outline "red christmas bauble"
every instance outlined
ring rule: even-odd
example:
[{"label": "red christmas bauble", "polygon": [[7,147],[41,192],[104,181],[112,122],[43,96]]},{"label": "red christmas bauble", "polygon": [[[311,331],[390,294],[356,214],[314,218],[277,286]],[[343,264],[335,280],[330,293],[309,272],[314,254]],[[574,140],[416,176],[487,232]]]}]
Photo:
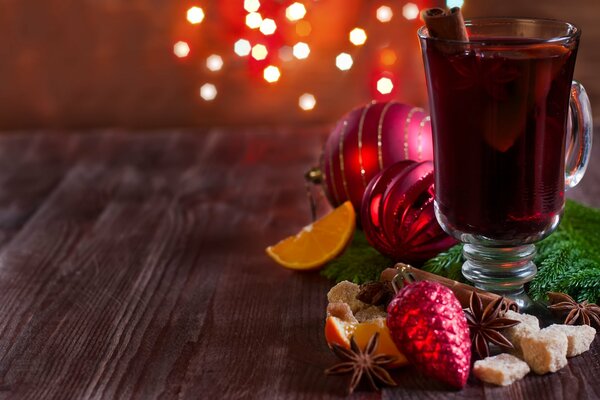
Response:
[{"label": "red christmas bauble", "polygon": [[417,162],[405,160],[396,163],[381,171],[371,180],[364,193],[361,211],[361,223],[367,239],[371,245],[383,254],[395,260],[410,263],[420,263],[451,247],[457,242],[445,233],[436,220],[434,209],[434,186],[433,163],[429,161]]},{"label": "red christmas bauble", "polygon": [[387,324],[394,342],[407,358],[421,373],[439,380],[457,388],[462,388],[466,383],[470,372],[471,346],[467,322],[460,303],[451,290],[440,284],[428,281],[421,281],[416,283],[409,284],[402,288],[388,306]]},{"label": "red christmas bauble", "polygon": [[343,117],[336,125],[329,137],[324,148],[321,159],[321,170],[323,174],[323,184],[326,195],[333,206],[337,206],[350,199],[356,211],[360,209],[363,194],[371,179],[380,171],[400,160],[433,160],[432,136],[429,117],[425,113],[423,109],[395,102],[385,102],[383,103],[372,103],[354,110]]}]

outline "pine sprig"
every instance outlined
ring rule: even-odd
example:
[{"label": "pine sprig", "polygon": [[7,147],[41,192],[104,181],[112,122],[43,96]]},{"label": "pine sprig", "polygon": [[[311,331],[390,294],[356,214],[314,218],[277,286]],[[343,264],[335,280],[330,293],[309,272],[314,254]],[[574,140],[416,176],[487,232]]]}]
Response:
[{"label": "pine sprig", "polygon": [[435,274],[444,276],[457,281],[467,282],[466,281],[462,274],[462,265],[464,261],[462,253],[463,245],[459,244],[452,247],[446,251],[439,254],[433,258],[425,262],[422,269]]},{"label": "pine sprig", "polygon": [[354,236],[352,243],[344,253],[339,257],[328,263],[321,273],[324,276],[336,282],[347,280],[358,284],[378,280],[380,275],[383,270],[394,265],[392,260],[382,255],[369,244],[363,232],[357,229]]},{"label": "pine sprig", "polygon": [[582,302],[582,301],[596,298],[595,302],[597,303],[599,298],[598,293],[600,293],[600,269],[590,266],[590,268],[574,271],[572,275],[568,279],[567,283],[573,287],[572,295],[578,302]]},{"label": "pine sprig", "polygon": [[[579,301],[587,300],[594,303],[600,301],[600,210],[588,207],[571,200],[567,200],[563,218],[556,232],[536,245],[537,255],[534,261],[538,268],[538,273],[527,289],[529,294],[534,300],[545,299],[547,291],[558,291],[567,293]],[[423,268],[429,271],[461,281],[460,266],[464,260],[461,253],[462,245],[458,245],[426,262]]]},{"label": "pine sprig", "polygon": [[549,246],[544,247],[538,251],[538,255],[534,261],[539,270],[534,280],[530,283],[528,294],[535,299],[541,299],[545,297],[548,287],[551,291],[562,292],[569,289],[569,276],[577,266],[581,257],[581,253],[574,242],[567,240],[556,241],[554,237]]},{"label": "pine sprig", "polygon": [[[563,218],[556,232],[536,245],[537,255],[534,261],[538,268],[538,273],[533,281],[527,287],[528,294],[535,300],[544,299],[548,291],[557,291],[567,293],[578,301],[586,300],[597,303],[600,299],[600,210],[588,207],[571,200],[567,200]],[[382,255],[369,245],[362,231],[357,230],[352,244],[343,255],[329,263],[322,272],[324,276],[335,281],[348,280],[358,284],[378,279],[382,270],[395,264],[392,260]],[[422,269],[459,281],[465,281],[461,271],[463,260],[462,245],[457,245],[425,262]]]}]

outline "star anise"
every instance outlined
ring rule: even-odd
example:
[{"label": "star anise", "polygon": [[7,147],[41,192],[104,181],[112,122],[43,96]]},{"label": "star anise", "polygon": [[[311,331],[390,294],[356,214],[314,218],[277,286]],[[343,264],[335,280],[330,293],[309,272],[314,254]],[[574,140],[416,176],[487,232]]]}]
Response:
[{"label": "star anise", "polygon": [[363,284],[360,286],[360,290],[356,298],[365,303],[378,306],[381,305],[387,306],[395,296],[395,292],[390,281],[375,281]]},{"label": "star anise", "polygon": [[470,332],[471,339],[475,349],[481,358],[489,357],[489,347],[488,343],[492,343],[504,348],[513,349],[512,343],[501,334],[500,330],[514,326],[520,323],[520,321],[504,318],[504,312],[502,312],[503,296],[489,303],[484,309],[480,296],[474,290],[471,294],[469,308],[465,309],[465,313]]},{"label": "star anise", "polygon": [[325,371],[327,375],[352,373],[349,389],[349,395],[353,392],[361,380],[365,375],[371,387],[375,390],[379,390],[377,383],[380,382],[392,386],[396,386],[396,382],[391,377],[385,368],[396,360],[396,357],[383,354],[374,354],[379,341],[379,333],[375,333],[370,339],[364,349],[360,350],[353,337],[351,340],[351,348],[349,349],[343,347],[335,344],[332,345],[332,350],[343,362],[337,364]]},{"label": "star anise", "polygon": [[547,307],[552,311],[561,314],[568,313],[565,319],[565,324],[573,325],[576,324],[596,325],[596,327],[600,328],[600,306],[593,303],[589,303],[587,300],[580,303],[576,302],[572,297],[564,293],[548,292],[548,295],[551,305]]}]

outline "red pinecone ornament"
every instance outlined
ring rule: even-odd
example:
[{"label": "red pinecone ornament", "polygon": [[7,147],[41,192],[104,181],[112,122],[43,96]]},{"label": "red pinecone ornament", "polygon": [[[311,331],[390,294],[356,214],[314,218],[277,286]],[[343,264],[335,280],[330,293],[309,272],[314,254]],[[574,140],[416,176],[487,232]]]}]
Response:
[{"label": "red pinecone ornament", "polygon": [[466,383],[470,371],[471,349],[471,344],[467,322],[461,305],[451,290],[437,283],[426,281],[421,281],[404,286],[389,305],[387,310],[388,314],[387,322],[392,338],[396,345],[408,359],[421,373],[439,380],[457,388],[462,388]]}]

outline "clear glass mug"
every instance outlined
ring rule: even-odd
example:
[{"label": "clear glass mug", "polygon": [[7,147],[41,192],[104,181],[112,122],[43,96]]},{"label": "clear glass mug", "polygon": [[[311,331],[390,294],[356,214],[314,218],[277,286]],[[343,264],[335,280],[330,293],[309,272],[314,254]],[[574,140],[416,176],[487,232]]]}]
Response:
[{"label": "clear glass mug", "polygon": [[434,144],[436,218],[445,231],[465,244],[463,252],[466,260],[462,268],[463,275],[478,287],[513,297],[524,307],[528,301],[522,286],[534,278],[537,270],[532,260],[535,255],[534,243],[549,235],[558,227],[565,203],[565,190],[575,186],[583,176],[589,159],[592,141],[592,116],[588,98],[582,86],[572,80],[580,34],[580,30],[572,24],[553,20],[506,18],[483,18],[466,21],[469,42],[455,41],[429,37],[426,26],[418,31],[424,60],[429,97]]}]

